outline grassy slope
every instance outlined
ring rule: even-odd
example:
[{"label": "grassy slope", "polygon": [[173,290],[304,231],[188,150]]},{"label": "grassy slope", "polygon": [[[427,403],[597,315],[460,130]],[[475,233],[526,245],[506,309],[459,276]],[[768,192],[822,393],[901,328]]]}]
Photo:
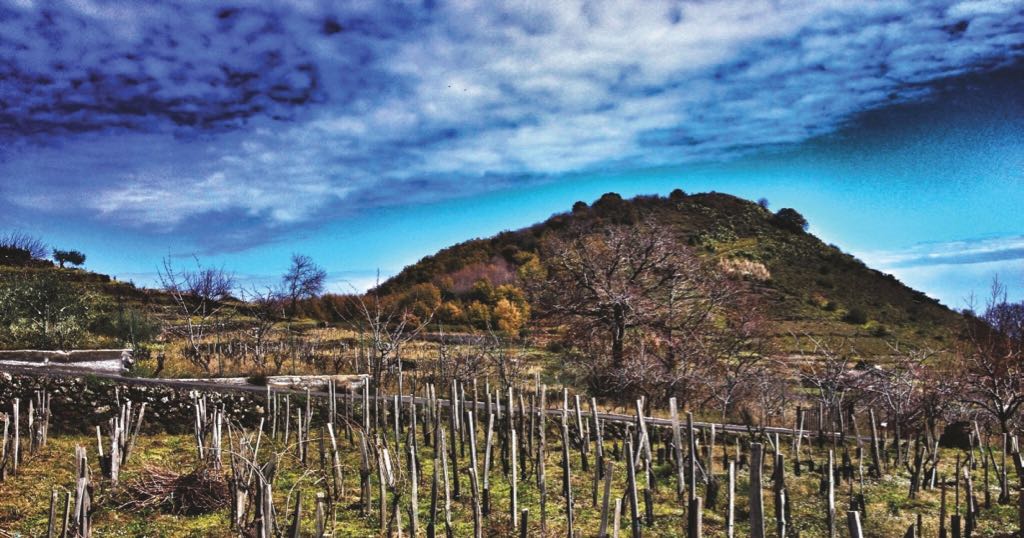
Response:
[{"label": "grassy slope", "polygon": [[[768,281],[753,283],[753,288],[762,299],[779,339],[788,342],[791,349],[790,333],[850,338],[855,349],[865,354],[885,354],[888,342],[897,341],[941,349],[959,320],[959,315],[889,275],[870,268],[857,259],[807,233],[795,233],[772,225],[770,212],[749,201],[718,192],[670,197],[640,197],[626,201],[597,202],[585,210],[556,215],[544,222],[525,229],[502,233],[488,239],[475,239],[449,247],[410,266],[380,286],[381,293],[396,293],[422,282],[436,282],[466,266],[502,258],[514,265],[523,259],[522,253],[536,253],[544,236],[561,233],[570,226],[591,227],[609,222],[634,222],[643,218],[669,230],[709,258],[747,260],[765,265],[771,275]],[[855,307],[867,313],[867,324],[844,323],[844,315]]]}]

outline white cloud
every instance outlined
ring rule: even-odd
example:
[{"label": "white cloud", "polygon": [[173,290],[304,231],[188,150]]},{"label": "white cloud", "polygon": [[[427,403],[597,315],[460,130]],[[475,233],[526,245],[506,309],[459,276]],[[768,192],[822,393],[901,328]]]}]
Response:
[{"label": "white cloud", "polygon": [[976,302],[984,300],[993,278],[998,277],[1007,284],[1010,297],[1014,300],[1024,300],[1024,236],[1007,236],[920,244],[903,249],[857,253],[868,265],[890,273],[914,289],[929,290],[929,294],[952,308],[965,308],[970,306],[972,293]]},{"label": "white cloud", "polygon": [[168,2],[156,4],[77,2],[44,18],[39,7],[10,8],[0,22],[0,75],[10,81],[0,93],[9,105],[0,115],[0,140],[9,141],[0,161],[0,176],[22,183],[7,191],[8,201],[56,212],[68,201],[139,225],[183,226],[211,212],[239,212],[254,219],[242,225],[281,226],[372,205],[449,197],[502,186],[513,180],[629,166],[657,166],[729,158],[768,145],[796,143],[833,131],[858,112],[927,95],[930,81],[1019,60],[1023,14],[1015,2],[987,1],[838,1],[580,2],[440,2],[435,9],[375,3],[242,3],[230,6]]}]

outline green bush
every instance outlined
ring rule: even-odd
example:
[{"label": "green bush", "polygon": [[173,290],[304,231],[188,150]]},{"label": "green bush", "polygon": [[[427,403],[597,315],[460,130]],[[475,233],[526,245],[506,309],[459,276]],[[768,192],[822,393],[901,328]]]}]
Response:
[{"label": "green bush", "polygon": [[807,230],[809,225],[807,220],[797,210],[790,208],[782,208],[774,214],[771,220],[772,224],[780,228],[793,232],[803,232]]},{"label": "green bush", "polygon": [[867,323],[868,319],[867,313],[861,307],[851,307],[842,318],[844,322],[852,324],[861,325]]}]

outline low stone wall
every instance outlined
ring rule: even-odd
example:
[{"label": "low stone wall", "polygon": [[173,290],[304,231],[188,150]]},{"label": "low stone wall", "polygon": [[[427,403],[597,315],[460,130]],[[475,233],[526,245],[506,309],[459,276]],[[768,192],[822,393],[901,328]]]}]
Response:
[{"label": "low stone wall", "polygon": [[[0,372],[0,413],[11,414],[13,398],[21,398],[21,415],[23,421],[27,411],[27,403],[38,391],[47,390],[51,399],[51,432],[88,434],[94,433],[97,424],[106,431],[108,421],[116,414],[118,396],[128,399],[137,404],[147,403],[143,431],[150,433],[186,433],[191,431],[194,418],[193,397],[198,391],[161,386],[135,385],[91,377],[29,376]],[[250,427],[256,426],[263,415],[265,397],[256,393],[238,392],[202,392],[207,395],[209,405],[224,406],[230,419]],[[295,395],[293,402],[303,397]]]},{"label": "low stone wall", "polygon": [[51,365],[63,369],[70,369],[86,371],[124,372],[133,364],[132,349],[103,349],[101,350],[81,350],[61,351],[39,350],[0,350],[0,365],[12,365],[16,366],[46,368]]}]

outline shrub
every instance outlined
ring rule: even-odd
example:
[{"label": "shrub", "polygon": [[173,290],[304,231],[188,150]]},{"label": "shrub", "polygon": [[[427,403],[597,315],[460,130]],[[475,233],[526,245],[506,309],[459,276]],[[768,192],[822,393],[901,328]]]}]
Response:
[{"label": "shrub", "polygon": [[882,337],[887,336],[889,332],[886,326],[874,320],[870,320],[865,326],[866,331],[867,330],[870,335],[877,337]]},{"label": "shrub", "polygon": [[797,233],[806,231],[809,225],[806,219],[797,211],[791,208],[782,208],[774,214],[771,220],[772,224],[782,229]]},{"label": "shrub", "polygon": [[851,307],[843,317],[842,320],[847,323],[861,325],[867,323],[868,319],[866,312],[861,307]]}]

